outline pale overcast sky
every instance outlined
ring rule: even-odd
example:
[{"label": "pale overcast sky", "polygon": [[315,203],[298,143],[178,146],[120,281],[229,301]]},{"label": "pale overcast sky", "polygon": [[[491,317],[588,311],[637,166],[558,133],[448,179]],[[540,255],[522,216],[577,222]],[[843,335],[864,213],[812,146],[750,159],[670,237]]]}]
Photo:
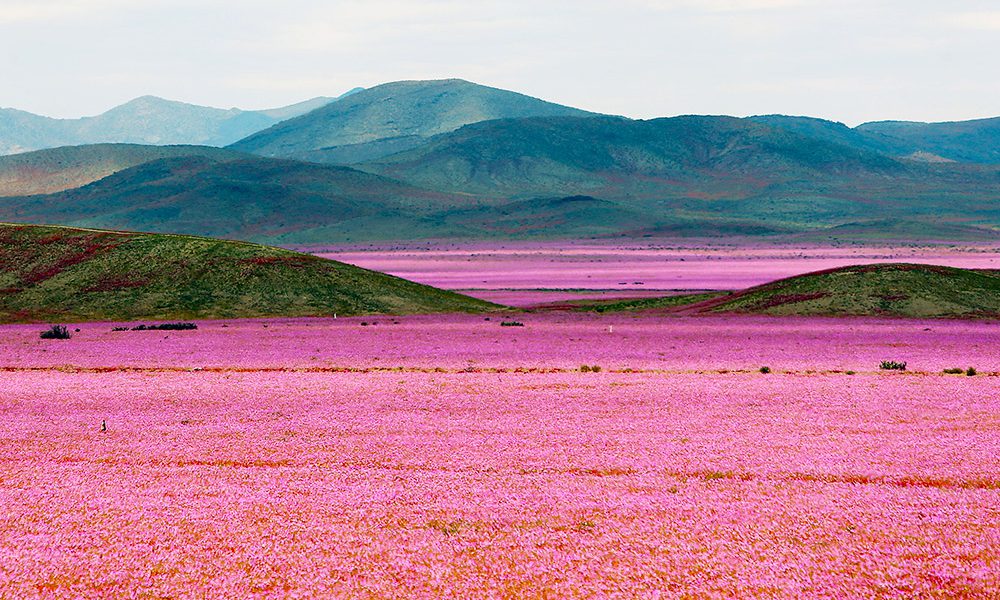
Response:
[{"label": "pale overcast sky", "polygon": [[859,0],[575,0],[363,0],[0,0],[0,105],[63,118],[94,114],[134,97],[147,94],[220,107],[265,108],[395,80],[458,77],[592,110],[643,118],[681,114],[805,114],[854,123],[876,119],[953,120],[1000,115],[1000,1]]}]

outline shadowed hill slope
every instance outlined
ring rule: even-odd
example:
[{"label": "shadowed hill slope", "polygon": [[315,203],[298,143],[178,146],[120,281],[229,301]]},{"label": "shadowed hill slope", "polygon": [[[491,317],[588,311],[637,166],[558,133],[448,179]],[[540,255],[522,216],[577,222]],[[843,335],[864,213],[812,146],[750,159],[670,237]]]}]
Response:
[{"label": "shadowed hill slope", "polygon": [[131,233],[39,226],[0,224],[0,322],[17,322],[262,317],[479,311],[497,307],[479,300],[326,259],[255,244],[183,236]]}]

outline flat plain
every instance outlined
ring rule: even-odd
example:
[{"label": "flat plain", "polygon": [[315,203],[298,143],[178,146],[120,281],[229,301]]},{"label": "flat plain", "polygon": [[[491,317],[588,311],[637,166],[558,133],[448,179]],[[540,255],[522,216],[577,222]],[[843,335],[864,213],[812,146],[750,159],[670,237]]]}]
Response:
[{"label": "flat plain", "polygon": [[[1000,363],[1000,324],[984,321],[528,313],[515,316],[524,327],[500,325],[511,315],[474,315],[206,321],[195,331],[111,331],[114,323],[81,324],[71,340],[40,340],[37,325],[3,325],[0,406],[5,422],[0,441],[0,597],[167,597],[194,593],[207,597],[330,596],[371,597],[770,597],[983,598],[1000,590]],[[906,372],[881,371],[880,360],[907,361]],[[976,366],[977,376],[941,374],[942,368]]]}]

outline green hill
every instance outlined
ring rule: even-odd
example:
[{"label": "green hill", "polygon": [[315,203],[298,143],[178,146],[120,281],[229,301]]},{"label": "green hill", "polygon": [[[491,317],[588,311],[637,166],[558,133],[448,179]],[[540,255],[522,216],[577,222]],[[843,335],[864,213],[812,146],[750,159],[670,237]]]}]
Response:
[{"label": "green hill", "polygon": [[92,145],[60,147],[0,157],[0,197],[18,196],[53,193],[83,186],[125,169],[158,159],[185,156],[203,156],[217,158],[240,158],[241,153],[219,148],[204,146],[157,146],[133,144],[96,144]]},{"label": "green hill", "polygon": [[517,93],[480,85],[457,79],[430,81],[404,81],[389,83],[360,91],[314,111],[263,130],[233,144],[231,148],[264,156],[304,159],[319,162],[351,164],[418,146],[431,136],[455,130],[464,125],[494,119],[532,116],[583,115],[591,114],[584,111],[547,102]]},{"label": "green hill", "polygon": [[840,268],[801,275],[758,286],[693,307],[702,312],[730,312],[781,315],[824,315],[891,316],[921,318],[934,317],[1000,317],[1000,273],[970,270],[940,266],[915,264],[874,264]]},{"label": "green hill", "polygon": [[0,322],[43,322],[116,321],[146,319],[174,319],[383,314],[483,311],[497,306],[479,300],[334,261],[261,245],[184,236],[130,233],[41,226],[0,224]]},{"label": "green hill", "polygon": [[370,239],[421,235],[422,216],[448,205],[467,204],[466,200],[417,188],[349,168],[240,155],[234,161],[228,156],[184,156],[155,160],[119,172],[84,187],[55,194],[4,199],[0,204],[0,220],[6,221],[187,234],[281,243],[358,239],[354,235]]}]

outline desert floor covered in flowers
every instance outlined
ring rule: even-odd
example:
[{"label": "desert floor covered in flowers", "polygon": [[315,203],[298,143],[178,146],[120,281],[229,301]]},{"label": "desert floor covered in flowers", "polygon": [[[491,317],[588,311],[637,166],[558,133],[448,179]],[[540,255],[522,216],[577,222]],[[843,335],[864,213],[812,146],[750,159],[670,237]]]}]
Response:
[{"label": "desert floor covered in flowers", "polygon": [[[525,314],[522,328],[474,316],[207,322],[190,332],[111,332],[112,324],[84,324],[70,341],[39,340],[37,326],[0,326],[0,597],[249,597],[253,596],[448,597],[996,597],[1000,588],[1000,325],[982,322],[730,317],[596,317],[588,315]],[[878,361],[908,361],[906,372],[879,371]],[[977,367],[977,376],[941,374],[943,367]]]}]

